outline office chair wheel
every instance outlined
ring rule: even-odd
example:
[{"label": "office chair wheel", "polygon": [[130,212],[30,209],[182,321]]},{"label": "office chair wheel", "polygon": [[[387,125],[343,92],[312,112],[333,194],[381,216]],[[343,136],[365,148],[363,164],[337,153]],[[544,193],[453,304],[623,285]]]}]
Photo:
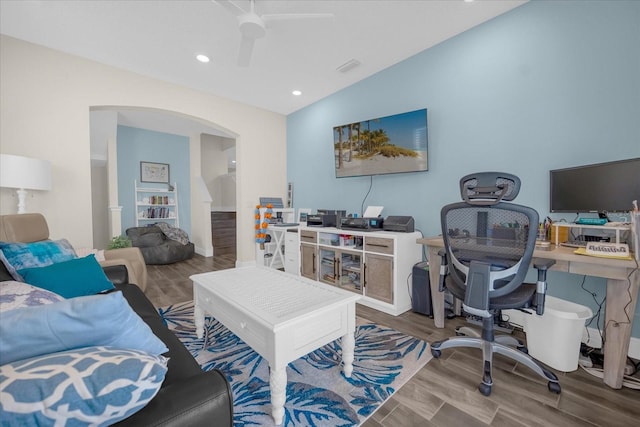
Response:
[{"label": "office chair wheel", "polygon": [[431,351],[433,357],[437,359],[440,358],[441,354],[441,350],[432,348]]},{"label": "office chair wheel", "polygon": [[491,394],[492,390],[492,386],[484,383],[480,383],[478,387],[478,389],[482,395],[487,396],[488,396]]},{"label": "office chair wheel", "polygon": [[559,383],[557,382],[548,381],[548,390],[554,393],[559,394],[561,393],[561,387]]}]

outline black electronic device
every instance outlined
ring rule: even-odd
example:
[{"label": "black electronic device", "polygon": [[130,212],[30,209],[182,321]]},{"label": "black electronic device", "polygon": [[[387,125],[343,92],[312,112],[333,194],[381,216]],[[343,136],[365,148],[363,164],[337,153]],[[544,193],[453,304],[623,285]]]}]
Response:
[{"label": "black electronic device", "polygon": [[627,212],[632,210],[632,200],[640,200],[640,158],[623,160],[555,170],[550,170],[550,212],[582,213],[589,212],[598,212],[601,217],[606,217],[606,212]]},{"label": "black electronic device", "polygon": [[385,219],[383,227],[384,231],[405,232],[414,232],[415,228],[415,222],[413,217],[409,216],[390,216]]},{"label": "black electronic device", "polygon": [[421,262],[414,265],[412,271],[412,290],[411,294],[412,310],[415,312],[429,316],[433,316],[430,290],[429,267],[428,262]]},{"label": "black electronic device", "polygon": [[336,214],[309,214],[307,217],[307,226],[326,227],[336,227]]},{"label": "black electronic device", "polygon": [[340,227],[341,229],[356,230],[364,231],[368,230],[369,224],[368,219],[359,217],[355,218],[347,217],[349,218],[341,218],[341,222]]},{"label": "black electronic device", "polygon": [[383,228],[384,220],[381,216],[374,218],[364,218],[360,217],[356,218],[341,218],[340,223],[340,228],[347,230],[370,231],[379,230]]},{"label": "black electronic device", "polygon": [[368,220],[369,227],[369,229],[383,229],[384,223],[384,218],[380,216],[379,216],[375,218],[366,218],[364,219]]},{"label": "black electronic device", "polygon": [[321,215],[332,214],[336,214],[336,212],[335,210],[325,209],[317,209],[317,214]]}]

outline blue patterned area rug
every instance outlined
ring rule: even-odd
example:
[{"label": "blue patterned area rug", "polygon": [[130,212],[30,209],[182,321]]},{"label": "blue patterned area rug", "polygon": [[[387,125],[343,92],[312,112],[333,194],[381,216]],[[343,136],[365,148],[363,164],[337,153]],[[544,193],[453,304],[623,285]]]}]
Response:
[{"label": "blue patterned area rug", "polygon": [[[283,426],[358,426],[371,415],[421,368],[432,358],[426,342],[406,335],[392,329],[369,323],[363,323],[357,318],[354,367],[351,379],[343,376],[340,365],[341,355],[340,340],[335,341],[289,364],[287,371],[287,396]],[[193,314],[193,302],[187,302],[158,309],[168,326],[186,346],[204,370],[218,369],[225,373],[232,387],[234,402],[234,427],[275,426],[271,413],[268,363],[239,338],[210,316],[206,318],[204,338],[196,338]]]}]

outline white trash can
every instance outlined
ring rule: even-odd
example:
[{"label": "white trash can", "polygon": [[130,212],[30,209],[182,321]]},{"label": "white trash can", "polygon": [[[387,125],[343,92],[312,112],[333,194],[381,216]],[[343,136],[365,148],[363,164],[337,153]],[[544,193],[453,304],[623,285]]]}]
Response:
[{"label": "white trash can", "polygon": [[526,334],[528,353],[537,360],[553,368],[563,372],[575,371],[578,367],[580,347],[586,320],[593,316],[591,309],[585,306],[550,296],[546,296],[544,314],[539,316],[532,310],[527,309],[532,315],[523,314],[523,328]]}]

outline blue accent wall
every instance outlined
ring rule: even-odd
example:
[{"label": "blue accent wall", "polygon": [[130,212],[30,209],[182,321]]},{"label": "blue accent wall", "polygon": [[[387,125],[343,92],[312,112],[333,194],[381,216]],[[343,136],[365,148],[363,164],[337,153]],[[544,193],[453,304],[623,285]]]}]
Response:
[{"label": "blue accent wall", "polygon": [[[124,235],[127,228],[135,227],[135,200],[134,181],[146,188],[167,188],[167,184],[140,183],[140,161],[163,163],[170,164],[170,183],[177,183],[179,216],[179,227],[185,231],[191,236],[190,209],[190,154],[188,137],[147,130],[119,125],[117,131],[118,190],[119,204],[122,208],[122,234]],[[172,221],[167,222],[173,225]]]},{"label": "blue accent wall", "polygon": [[[360,214],[362,205],[384,205],[383,215],[411,215],[425,236],[440,234],[439,211],[443,205],[460,199],[458,185],[460,177],[475,171],[498,170],[513,173],[522,179],[522,190],[516,202],[536,208],[542,218],[549,214],[549,170],[640,156],[640,1],[532,1],[365,79],[287,117],[287,179],[295,185],[294,207],[341,209]],[[428,172],[335,179],[332,127],[337,125],[418,109],[428,108]],[[598,309],[594,299],[604,301],[604,279],[587,277],[581,290],[582,276],[553,272],[550,276],[550,294]],[[640,338],[639,308],[635,315],[633,335]]]}]

